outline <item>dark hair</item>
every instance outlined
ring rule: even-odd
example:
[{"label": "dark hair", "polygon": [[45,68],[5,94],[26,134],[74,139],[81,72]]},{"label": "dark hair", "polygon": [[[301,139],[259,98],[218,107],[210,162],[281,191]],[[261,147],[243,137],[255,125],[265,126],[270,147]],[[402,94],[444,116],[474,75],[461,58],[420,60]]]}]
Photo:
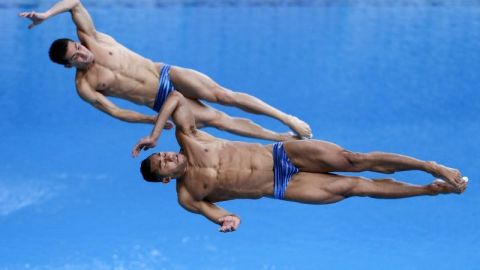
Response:
[{"label": "dark hair", "polygon": [[153,154],[151,155],[142,161],[140,170],[144,179],[145,180],[151,182],[159,182],[159,180],[162,176],[157,174],[152,171],[151,166],[151,162],[150,158],[155,154]]},{"label": "dark hair", "polygon": [[74,42],[73,40],[66,38],[61,38],[63,39],[58,39],[53,42],[50,47],[49,52],[49,56],[51,60],[52,61],[58,64],[65,65],[69,64],[69,60],[65,59],[65,55],[67,51],[67,48],[68,42]]}]

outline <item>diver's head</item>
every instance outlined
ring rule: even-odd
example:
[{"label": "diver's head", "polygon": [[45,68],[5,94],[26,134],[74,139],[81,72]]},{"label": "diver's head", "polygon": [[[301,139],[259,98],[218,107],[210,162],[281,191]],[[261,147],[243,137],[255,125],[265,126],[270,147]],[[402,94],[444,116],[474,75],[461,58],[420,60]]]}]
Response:
[{"label": "diver's head", "polygon": [[53,42],[50,48],[49,53],[50,59],[55,63],[63,65],[68,68],[73,67],[80,69],[86,69],[94,60],[94,54],[87,48],[80,43],[66,38],[58,39]]},{"label": "diver's head", "polygon": [[143,177],[146,181],[153,182],[160,182],[167,183],[173,178],[177,178],[183,176],[185,172],[187,165],[187,161],[186,156],[180,153],[168,152],[159,152],[151,155],[141,162],[141,172]]}]

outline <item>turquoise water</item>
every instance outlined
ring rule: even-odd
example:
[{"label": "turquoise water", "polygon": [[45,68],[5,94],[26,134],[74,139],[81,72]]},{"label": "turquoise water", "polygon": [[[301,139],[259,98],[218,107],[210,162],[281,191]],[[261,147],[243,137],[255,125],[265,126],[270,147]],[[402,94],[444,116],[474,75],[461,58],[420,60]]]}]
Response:
[{"label": "turquoise water", "polygon": [[[138,172],[139,161],[128,156],[134,143],[149,132],[151,126],[122,123],[96,111],[77,97],[73,84],[74,71],[49,63],[47,52],[51,41],[60,37],[75,37],[69,15],[61,15],[30,31],[25,28],[29,24],[15,16],[24,9],[46,9],[53,1],[25,1],[21,4],[6,0],[0,7],[0,23],[3,33],[0,42],[0,120],[2,156],[0,160],[0,269],[322,269],[475,269],[480,264],[479,243],[479,144],[476,137],[479,131],[480,9],[476,1],[403,1],[369,2],[349,1],[336,4],[331,1],[143,1],[133,2],[85,1],[98,30],[110,34],[127,47],[151,59],[201,70],[226,87],[250,93],[287,112],[294,114],[310,123],[317,139],[329,140],[356,151],[381,150],[402,153],[458,168],[473,181],[466,193],[460,196],[421,197],[401,200],[350,199],[335,205],[311,206],[264,199],[226,202],[221,206],[243,217],[240,230],[232,234],[219,234],[216,227],[203,218],[186,212],[177,205],[173,186],[155,185],[143,182]],[[286,128],[272,119],[247,114],[235,109],[218,107],[234,115],[249,117],[271,129],[282,131]],[[416,172],[395,174],[396,179],[424,185],[432,180],[430,176]],[[175,141],[172,133],[163,136],[158,150],[177,150]],[[114,100],[119,106],[150,112],[122,101]],[[243,139],[210,129],[217,136],[232,139]]]}]

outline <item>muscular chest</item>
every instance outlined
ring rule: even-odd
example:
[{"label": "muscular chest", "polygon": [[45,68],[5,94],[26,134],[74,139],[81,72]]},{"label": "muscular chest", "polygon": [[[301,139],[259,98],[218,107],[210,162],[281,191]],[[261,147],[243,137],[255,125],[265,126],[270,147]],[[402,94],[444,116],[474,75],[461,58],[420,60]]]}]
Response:
[{"label": "muscular chest", "polygon": [[217,184],[215,172],[207,169],[198,169],[190,171],[182,180],[182,183],[189,192],[194,199],[199,200],[203,200],[211,194],[213,189]]},{"label": "muscular chest", "polygon": [[184,150],[188,158],[188,168],[183,181],[184,185],[192,196],[199,200],[203,199],[211,193],[213,187],[218,186],[218,181],[219,171],[221,164],[218,154],[218,149],[216,149],[215,145],[194,142],[188,145]]},{"label": "muscular chest", "polygon": [[122,54],[120,49],[116,46],[103,43],[100,45],[91,46],[93,52],[95,56],[95,63],[93,67],[89,69],[87,73],[85,74],[90,85],[98,91],[104,91],[109,89],[115,86],[115,83],[118,79],[118,74],[122,72],[123,67],[122,60]]},{"label": "muscular chest", "polygon": [[151,80],[143,74],[139,74],[134,67],[118,63],[123,61],[115,58],[113,56],[105,59],[97,64],[94,70],[91,71],[88,78],[91,85],[98,91],[107,96],[113,96],[123,98],[129,98],[145,88],[146,82]]},{"label": "muscular chest", "polygon": [[102,67],[100,67],[96,73],[95,76],[95,88],[96,90],[104,93],[105,94],[111,94],[109,90],[115,89],[117,84],[116,82],[118,77],[117,76],[114,70]]}]

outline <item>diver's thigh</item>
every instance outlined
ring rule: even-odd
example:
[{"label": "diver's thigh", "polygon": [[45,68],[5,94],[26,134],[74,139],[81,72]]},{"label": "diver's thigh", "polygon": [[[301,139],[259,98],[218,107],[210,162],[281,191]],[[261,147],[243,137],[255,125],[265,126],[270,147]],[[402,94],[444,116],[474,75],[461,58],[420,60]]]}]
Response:
[{"label": "diver's thigh", "polygon": [[285,200],[295,201],[297,202],[313,204],[324,204],[333,203],[343,199],[342,193],[343,187],[342,180],[343,180],[342,176],[332,174],[300,172],[294,175],[288,185],[285,194]]},{"label": "diver's thigh", "polygon": [[220,112],[212,107],[207,105],[202,102],[198,100],[192,99],[187,98],[188,104],[190,108],[190,109],[195,117],[195,121],[197,125],[206,126],[210,125],[214,121],[221,116],[221,112]]},{"label": "diver's thigh", "polygon": [[340,146],[326,141],[312,140],[300,140],[296,141],[292,141],[284,142],[284,148],[288,157],[293,164],[304,171],[309,172],[332,172],[344,167],[346,161],[342,153],[344,150]]},{"label": "diver's thigh", "polygon": [[222,88],[208,76],[195,70],[178,67],[172,67],[172,71],[170,75],[172,81],[174,85],[176,90],[180,92],[185,96],[189,98],[196,99],[202,99],[210,101],[215,101],[216,97],[216,89]]}]

